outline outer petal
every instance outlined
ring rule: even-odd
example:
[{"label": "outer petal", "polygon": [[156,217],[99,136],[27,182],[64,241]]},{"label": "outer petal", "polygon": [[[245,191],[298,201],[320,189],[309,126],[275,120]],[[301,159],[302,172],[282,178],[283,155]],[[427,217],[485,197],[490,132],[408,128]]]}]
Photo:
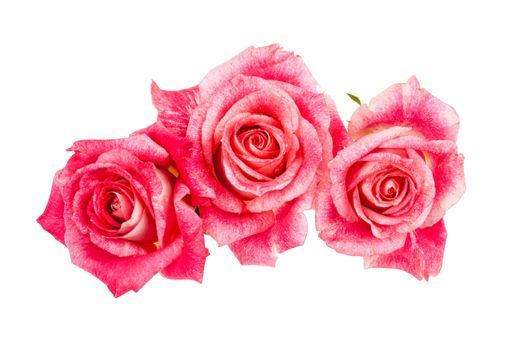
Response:
[{"label": "outer petal", "polygon": [[192,206],[188,205],[183,199],[190,194],[189,189],[180,179],[175,186],[174,195],[174,201],[175,213],[178,229],[183,238],[184,244],[179,257],[162,271],[162,276],[173,279],[191,279],[202,283],[205,262],[206,258],[209,254],[204,244],[204,237],[202,229],[202,222]]},{"label": "outer petal", "polygon": [[199,90],[198,86],[182,90],[174,91],[166,91],[159,88],[155,82],[152,82],[151,88],[152,100],[154,105],[158,111],[158,120],[171,129],[175,136],[181,137],[185,136],[190,114],[196,108],[199,103]]},{"label": "outer petal", "polygon": [[106,284],[116,298],[117,297],[131,290],[137,291],[157,273],[163,269],[172,262],[181,254],[182,244],[182,238],[173,242],[165,248],[149,254],[139,256],[119,257],[111,254],[92,244],[88,236],[77,231],[75,225],[70,219],[65,219],[69,222],[65,223],[67,228],[65,242],[70,251],[71,259],[73,263],[89,272]]},{"label": "outer petal", "polygon": [[200,232],[194,232],[194,235],[185,239],[179,256],[170,264],[161,271],[162,275],[167,278],[180,280],[183,279],[190,279],[202,283],[206,258],[209,254],[208,250],[205,248],[204,235]]},{"label": "outer petal", "polygon": [[50,233],[59,241],[64,244],[64,235],[65,231],[64,218],[64,203],[63,198],[58,185],[56,181],[57,174],[54,179],[50,195],[47,205],[43,213],[37,220],[37,221],[44,229]]},{"label": "outer petal", "polygon": [[417,78],[413,77],[406,83],[393,85],[376,97],[371,100],[369,106],[363,105],[352,115],[348,128],[351,136],[355,139],[375,129],[393,126],[409,126],[430,140],[447,140],[456,141],[459,125],[459,119],[454,109],[438,99],[420,87]]},{"label": "outer petal", "polygon": [[233,58],[209,72],[199,85],[201,98],[206,99],[216,91],[217,89],[237,75],[255,76],[268,80],[273,80],[286,82],[312,91],[316,91],[318,85],[301,58],[290,52],[283,51],[277,43],[269,46],[257,48],[250,47]]},{"label": "outer petal", "polygon": [[458,202],[465,191],[465,186],[464,169],[463,165],[464,159],[463,155],[450,154],[445,156],[435,156],[432,158],[433,164],[431,165],[435,183],[436,192],[434,201],[430,212],[422,226],[424,227],[433,225],[440,220],[448,209]]},{"label": "outer petal", "polygon": [[443,257],[447,233],[443,220],[430,227],[419,229],[409,234],[404,246],[400,249],[389,254],[364,257],[365,268],[372,268],[376,267],[385,268],[394,268],[403,270],[413,275],[418,279],[424,278],[428,280],[430,276],[436,276],[440,271],[442,264]]},{"label": "outer petal", "polygon": [[214,238],[221,246],[264,231],[273,226],[275,222],[275,215],[271,210],[259,213],[254,213],[246,212],[241,214],[231,213],[217,208],[213,206],[201,206],[200,211],[203,221],[204,231]]},{"label": "outer petal", "polygon": [[277,253],[281,253],[292,248],[303,245],[308,231],[307,221],[303,211],[310,208],[315,190],[314,184],[303,196],[285,204],[276,211],[276,223],[266,231],[235,242],[230,244],[230,248],[242,265],[259,265],[274,266],[277,259]]},{"label": "outer petal", "polygon": [[[75,170],[81,166],[92,163],[103,153],[116,150],[125,150],[131,153],[136,157],[143,161],[147,161],[164,166],[169,166],[170,162],[168,153],[146,135],[135,135],[127,138],[107,140],[84,140],[75,142],[72,147],[67,150],[75,152],[77,156],[83,157],[79,158],[72,157],[65,168]],[[71,174],[62,174],[66,177]]]}]

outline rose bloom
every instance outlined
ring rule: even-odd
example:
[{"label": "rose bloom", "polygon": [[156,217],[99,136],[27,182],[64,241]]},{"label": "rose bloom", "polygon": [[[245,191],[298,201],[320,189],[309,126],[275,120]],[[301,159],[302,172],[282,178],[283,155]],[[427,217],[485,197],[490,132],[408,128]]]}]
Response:
[{"label": "rose bloom", "polygon": [[[180,158],[179,169],[190,189],[195,203],[199,208],[204,230],[221,245],[228,245],[242,264],[275,265],[277,253],[303,244],[307,231],[307,223],[303,211],[311,208],[319,176],[331,158],[333,150],[331,134],[347,135],[333,103],[326,95],[319,93],[317,84],[300,57],[282,50],[278,45],[259,48],[250,48],[213,70],[196,87],[178,91],[162,91],[154,83],[152,88],[153,100],[159,112],[159,122],[148,130],[148,134],[169,150],[175,158]],[[170,137],[184,137],[190,142],[181,156],[180,148],[170,146]]]},{"label": "rose bloom", "polygon": [[456,141],[460,121],[453,108],[442,102],[420,87],[416,78],[411,78],[407,83],[394,85],[372,100],[369,106],[363,105],[352,116],[348,129],[354,141],[336,155],[329,165],[329,175],[325,179],[323,188],[319,196],[316,224],[328,246],[344,254],[363,256],[365,267],[380,267],[403,269],[419,279],[437,275],[441,268],[447,233],[443,221],[444,212],[458,201],[464,192],[463,156],[457,154]]},{"label": "rose bloom", "polygon": [[200,219],[188,201],[189,189],[180,178],[167,152],[144,134],[124,139],[110,140],[90,140],[77,142],[69,149],[75,152],[64,168],[55,175],[49,201],[44,212],[38,221],[42,226],[69,249],[72,262],[94,275],[107,285],[115,296],[120,296],[130,290],[137,291],[159,271],[167,278],[178,279],[192,279],[201,282],[206,257],[208,253],[204,245]]}]

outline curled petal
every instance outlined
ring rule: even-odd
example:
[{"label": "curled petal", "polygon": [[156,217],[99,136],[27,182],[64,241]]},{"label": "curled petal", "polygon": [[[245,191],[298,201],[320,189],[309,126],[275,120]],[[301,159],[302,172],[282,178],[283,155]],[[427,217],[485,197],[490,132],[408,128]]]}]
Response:
[{"label": "curled petal", "polygon": [[433,156],[432,170],[434,178],[436,191],[435,196],[431,210],[422,226],[424,227],[433,225],[441,219],[449,208],[459,201],[465,190],[464,165],[463,167],[464,159],[463,155],[451,154],[441,157]]},{"label": "curled petal", "polygon": [[[69,169],[73,168],[78,169],[80,166],[89,164],[95,161],[100,155],[110,151],[121,150],[127,151],[135,157],[143,161],[150,162],[167,167],[170,163],[169,155],[166,150],[161,147],[146,135],[140,134],[126,138],[109,140],[84,140],[75,142],[68,150],[83,155],[82,163],[72,167],[71,160],[65,167]],[[72,161],[77,159],[72,157]]]},{"label": "curled petal", "polygon": [[275,214],[271,211],[267,211],[259,213],[253,213],[247,212],[239,214],[227,212],[221,210],[213,206],[201,206],[200,210],[203,221],[203,225],[204,231],[214,238],[221,246],[264,231],[276,223]]},{"label": "curled petal", "polygon": [[184,244],[178,257],[171,263],[162,270],[162,276],[172,279],[191,279],[201,283],[203,277],[205,261],[209,253],[205,246],[201,220],[194,208],[184,201],[184,198],[190,194],[189,188],[181,181],[177,181],[174,191],[173,201],[178,230],[181,233]]},{"label": "curled petal", "polygon": [[157,249],[154,244],[144,244],[139,242],[111,237],[106,236],[98,232],[90,231],[88,235],[92,244],[106,252],[118,257],[129,257],[145,255],[152,252],[156,251]]},{"label": "curled petal", "polygon": [[[302,153],[298,155],[291,164],[289,164],[285,172],[273,179],[269,179],[266,181],[259,181],[251,180],[247,177],[245,172],[230,158],[230,154],[221,151],[217,153],[216,161],[220,162],[217,173],[222,173],[217,176],[221,179],[223,184],[228,185],[233,191],[241,196],[245,199],[251,199],[259,197],[271,191],[278,191],[283,189],[291,183],[297,175],[303,163],[303,158]],[[247,175],[251,175],[250,171]]]},{"label": "curled petal", "polygon": [[143,134],[148,136],[167,151],[171,159],[176,162],[186,157],[188,153],[188,150],[191,150],[192,146],[191,142],[183,135],[182,137],[175,132],[172,128],[168,128],[161,122],[158,121],[153,124],[145,128],[135,132],[132,136]]},{"label": "curled petal", "polygon": [[182,90],[174,91],[167,91],[160,89],[156,83],[152,81],[151,88],[152,101],[158,112],[158,120],[171,130],[174,135],[180,137],[184,137],[185,136],[188,123],[191,112],[196,108],[199,103],[199,90],[198,86]]}]

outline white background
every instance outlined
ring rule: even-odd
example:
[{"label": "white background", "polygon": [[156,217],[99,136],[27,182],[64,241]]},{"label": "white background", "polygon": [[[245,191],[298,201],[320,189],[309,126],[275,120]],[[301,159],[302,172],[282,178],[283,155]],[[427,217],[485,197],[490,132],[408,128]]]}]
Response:
[{"label": "white background", "polygon": [[[0,178],[0,263],[2,286],[0,290],[0,348],[143,349],[269,349],[276,348],[349,349],[426,349],[471,348],[523,349],[525,257],[523,155],[525,57],[524,52],[524,10],[512,2],[413,2],[325,1],[289,3],[281,0],[234,4],[224,1],[202,3],[197,1],[124,3],[55,1],[3,1],[0,6]],[[131,292],[116,300],[98,279],[70,264],[68,252],[35,222],[45,207],[54,172],[63,166],[69,155],[65,150],[77,139],[122,137],[156,120],[149,93],[151,78],[166,90],[194,86],[211,69],[251,45],[260,46],[276,42],[302,56],[319,83],[335,99],[343,119],[348,120],[356,105],[343,94],[348,91],[367,101],[388,86],[416,75],[424,88],[456,108],[462,121],[458,145],[466,160],[467,193],[445,217],[449,235],[441,275],[423,283],[398,270],[363,270],[361,258],[340,255],[325,246],[314,231],[311,212],[309,236],[305,245],[281,255],[276,268],[240,266],[230,251],[206,240],[212,255],[207,260],[203,284],[154,278],[137,294]]]}]

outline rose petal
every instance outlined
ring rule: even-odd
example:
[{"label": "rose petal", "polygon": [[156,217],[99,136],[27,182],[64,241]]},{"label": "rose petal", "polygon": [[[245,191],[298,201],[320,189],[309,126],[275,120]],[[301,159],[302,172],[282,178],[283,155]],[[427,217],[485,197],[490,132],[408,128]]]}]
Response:
[{"label": "rose petal", "polygon": [[177,132],[170,128],[167,128],[162,122],[157,122],[143,129],[136,131],[133,136],[144,134],[150,137],[155,142],[167,151],[172,160],[176,162],[182,158],[185,158],[192,147],[191,142],[183,134],[183,137],[177,135]]},{"label": "rose petal", "polygon": [[369,106],[363,105],[352,115],[348,128],[350,135],[355,139],[375,129],[393,126],[409,126],[430,140],[445,140],[456,141],[459,125],[459,119],[454,109],[438,99],[420,87],[416,78],[412,76],[407,83],[393,85],[376,97],[371,100]]},{"label": "rose petal", "polygon": [[154,244],[146,244],[134,241],[119,238],[109,237],[99,233],[92,231],[91,230],[88,234],[93,245],[109,253],[118,257],[130,257],[144,255],[156,251],[157,249]]},{"label": "rose petal", "polygon": [[56,182],[58,174],[54,178],[48,202],[42,215],[36,220],[42,227],[45,230],[52,234],[55,239],[64,244],[64,235],[65,231],[64,220],[64,203],[62,195],[60,192],[59,186]]},{"label": "rose petal", "polygon": [[178,258],[162,270],[162,276],[173,279],[191,279],[201,283],[204,270],[205,261],[209,253],[204,244],[204,237],[202,229],[202,221],[195,211],[195,209],[184,201],[184,198],[190,194],[189,188],[180,179],[176,184],[173,198],[176,218],[178,228],[181,232],[184,243],[181,253]]},{"label": "rose petal", "polygon": [[443,154],[456,153],[457,148],[455,142],[448,140],[434,140],[428,141],[421,137],[411,135],[399,137],[386,142],[381,145],[382,148],[393,148],[406,149],[408,148],[423,151],[430,152],[436,154]]},{"label": "rose petal", "polygon": [[276,223],[265,231],[255,235],[234,242],[228,245],[241,264],[246,265],[256,265],[275,266],[277,258],[277,254],[304,244],[306,236],[308,230],[306,218],[302,211],[311,208],[315,187],[314,185],[302,196],[278,208],[275,217]]},{"label": "rose petal", "polygon": [[204,231],[214,238],[220,246],[224,245],[261,232],[275,224],[275,214],[271,211],[267,211],[259,213],[251,213],[247,212],[239,214],[223,211],[213,206],[201,206],[200,211],[203,222]]},{"label": "rose petal", "polygon": [[140,242],[147,242],[152,243],[158,240],[157,230],[155,228],[155,221],[141,202],[138,199],[135,203],[135,207],[130,220],[123,223],[119,231],[124,234],[119,237],[122,239],[130,240]]},{"label": "rose petal", "polygon": [[[148,161],[160,165],[169,166],[170,162],[168,153],[146,135],[136,135],[127,138],[108,140],[84,140],[75,142],[68,150],[81,154],[85,157],[82,165],[90,164],[96,160],[103,153],[119,149],[128,151],[129,153],[143,161]],[[72,166],[71,161],[65,167],[78,169],[79,166]]]},{"label": "rose petal", "polygon": [[218,88],[228,82],[234,77],[240,75],[246,75],[259,77],[269,80],[283,81],[312,91],[316,91],[318,85],[301,58],[290,52],[283,51],[277,43],[269,46],[257,48],[250,47],[230,60],[217,67],[208,73],[199,85],[202,98],[207,99],[216,92]]},{"label": "rose petal", "polygon": [[66,225],[67,229],[65,237],[65,243],[69,250],[71,257],[71,261],[76,265],[86,270],[98,278],[107,285],[111,292],[117,297],[131,290],[137,291],[158,272],[162,270],[180,255],[182,246],[182,240],[176,241],[162,249],[148,254],[137,256],[120,257],[112,254],[100,248],[92,243],[89,236],[79,232],[70,218],[66,218]]},{"label": "rose petal", "polygon": [[151,87],[152,102],[158,111],[158,120],[171,129],[175,136],[181,137],[185,136],[190,114],[196,108],[199,103],[199,90],[198,86],[182,90],[174,91],[166,91],[159,88],[155,82],[152,82]]},{"label": "rose petal", "polygon": [[[148,183],[152,187],[152,183],[156,185],[150,197],[151,205],[153,209],[152,215],[153,215],[155,219],[157,240],[160,242],[165,242],[164,236],[169,228],[168,221],[170,220],[171,208],[175,179],[173,175],[166,170],[156,167],[152,167],[153,172],[148,171],[147,167],[144,167],[143,172],[143,177],[147,179]],[[160,183],[160,189],[157,187]]]},{"label": "rose petal", "polygon": [[465,190],[464,165],[463,167],[464,159],[463,155],[451,154],[441,157],[433,156],[432,170],[434,178],[436,190],[435,196],[432,207],[428,215],[426,221],[421,225],[424,227],[433,225],[442,218],[447,210],[459,201]]},{"label": "rose petal", "polygon": [[385,152],[373,153],[366,156],[361,159],[352,167],[350,169],[347,174],[347,183],[346,187],[348,191],[352,189],[365,179],[395,166],[402,169],[410,169],[413,162],[411,159],[394,154]]},{"label": "rose petal", "polygon": [[162,276],[171,279],[181,280],[182,279],[190,279],[202,283],[206,258],[209,254],[208,250],[205,248],[203,232],[197,232],[191,237],[185,239],[180,255],[170,264],[161,271]]},{"label": "rose petal", "polygon": [[364,259],[365,268],[392,268],[404,270],[419,279],[425,278],[427,281],[430,276],[437,276],[441,269],[446,239],[447,234],[443,219],[434,225],[426,228],[417,229],[415,232],[410,233],[403,247],[391,253],[382,255],[365,256]]}]

